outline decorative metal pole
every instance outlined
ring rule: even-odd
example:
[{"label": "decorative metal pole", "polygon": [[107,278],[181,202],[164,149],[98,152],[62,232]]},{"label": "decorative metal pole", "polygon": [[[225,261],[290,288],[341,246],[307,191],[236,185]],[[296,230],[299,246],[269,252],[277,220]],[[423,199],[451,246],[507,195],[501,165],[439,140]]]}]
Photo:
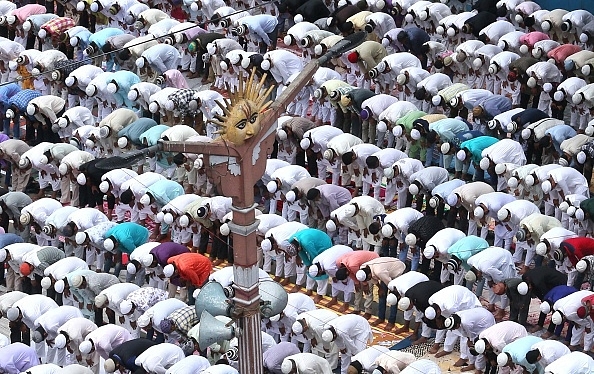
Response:
[{"label": "decorative metal pole", "polygon": [[[232,139],[231,132],[237,132],[239,122],[234,122],[233,105],[237,103],[237,98],[233,97],[224,117],[219,119],[219,126],[225,122],[221,141],[216,140],[210,143],[160,142],[161,151],[203,154],[207,173],[217,187],[224,195],[232,198],[233,220],[229,225],[233,235],[234,259],[234,281],[235,295],[233,299],[238,314],[236,322],[241,331],[239,342],[239,372],[247,374],[263,374],[260,312],[259,277],[256,237],[257,222],[255,218],[255,209],[253,187],[264,173],[267,158],[272,153],[277,120],[285,111],[287,106],[307,84],[318,68],[330,59],[356,47],[365,40],[366,32],[359,32],[348,37],[338,43],[323,56],[308,63],[300,74],[264,112],[256,111],[250,114],[257,116],[257,125],[253,134],[248,132],[249,138],[241,139]],[[244,106],[240,113],[246,113],[244,102],[237,105]],[[247,84],[252,84],[253,75]]]}]

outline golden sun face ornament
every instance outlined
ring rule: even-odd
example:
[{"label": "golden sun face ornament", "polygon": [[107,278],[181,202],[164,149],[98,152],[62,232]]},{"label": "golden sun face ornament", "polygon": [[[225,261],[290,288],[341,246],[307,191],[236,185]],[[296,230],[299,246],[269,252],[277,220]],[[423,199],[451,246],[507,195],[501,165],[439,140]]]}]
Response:
[{"label": "golden sun face ornament", "polygon": [[258,134],[261,128],[261,119],[262,115],[268,108],[272,104],[272,100],[268,100],[270,94],[274,88],[274,85],[265,89],[264,84],[266,78],[266,74],[263,75],[259,82],[255,82],[255,67],[247,80],[241,74],[239,78],[239,85],[236,92],[231,92],[229,86],[226,87],[230,99],[225,99],[223,103],[216,101],[216,104],[224,111],[222,115],[217,114],[214,119],[208,121],[219,127],[218,133],[221,137],[217,138],[231,143],[237,146],[241,146],[249,139]]}]

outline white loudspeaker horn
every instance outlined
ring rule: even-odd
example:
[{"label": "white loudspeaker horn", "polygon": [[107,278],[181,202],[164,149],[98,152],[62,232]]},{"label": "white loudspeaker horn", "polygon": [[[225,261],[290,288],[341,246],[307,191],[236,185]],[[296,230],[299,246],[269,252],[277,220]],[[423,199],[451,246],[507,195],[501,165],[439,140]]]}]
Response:
[{"label": "white loudspeaker horn", "polygon": [[200,318],[199,335],[199,343],[200,349],[205,349],[213,344],[222,342],[226,340],[229,340],[237,336],[236,328],[217,319],[207,311],[203,311]]},{"label": "white loudspeaker horn", "polygon": [[287,305],[288,301],[288,295],[285,289],[279,283],[272,281],[265,281],[259,283],[259,291],[261,299],[260,302],[260,310],[263,317],[268,318],[283,311]]},{"label": "white loudspeaker horn", "polygon": [[197,315],[201,315],[205,311],[215,316],[223,315],[226,316],[231,316],[233,308],[233,306],[226,296],[223,288],[220,283],[214,282],[210,282],[203,286],[195,302],[195,308]]}]

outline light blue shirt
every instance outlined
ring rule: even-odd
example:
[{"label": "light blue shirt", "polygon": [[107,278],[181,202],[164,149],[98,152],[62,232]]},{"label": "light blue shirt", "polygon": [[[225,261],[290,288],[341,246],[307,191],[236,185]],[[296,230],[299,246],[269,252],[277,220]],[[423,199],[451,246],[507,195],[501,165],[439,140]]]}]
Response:
[{"label": "light blue shirt", "polygon": [[[100,50],[104,46],[106,42],[109,38],[114,36],[123,34],[124,32],[123,30],[116,28],[106,28],[96,32],[90,36],[88,40],[88,44],[94,42]],[[101,54],[101,51],[97,52]]]},{"label": "light blue shirt", "polygon": [[545,135],[550,135],[553,142],[553,145],[556,151],[560,154],[562,153],[560,146],[563,141],[567,139],[571,138],[577,135],[577,131],[570,126],[565,124],[561,124],[563,125],[558,125],[546,130]]},{"label": "light blue shirt", "polygon": [[448,255],[455,256],[462,261],[462,266],[467,270],[471,269],[467,263],[467,260],[474,255],[489,247],[488,242],[484,239],[476,236],[470,235],[458,241],[448,249]]},{"label": "light blue shirt", "polygon": [[544,371],[540,365],[531,364],[526,361],[526,355],[531,349],[533,345],[537,343],[542,341],[542,339],[538,337],[532,336],[528,336],[517,339],[513,342],[508,344],[503,348],[502,352],[510,355],[513,362],[514,363],[522,366],[532,373],[536,369],[538,368],[537,372],[542,374]]},{"label": "light blue shirt", "polygon": [[140,78],[135,73],[125,70],[115,72],[111,75],[111,79],[115,81],[118,86],[118,90],[113,96],[116,102],[117,107],[124,105],[129,108],[134,107],[135,103],[129,100],[127,96],[131,86],[140,82]]},{"label": "light blue shirt", "polygon": [[239,23],[244,25],[248,28],[250,32],[256,35],[267,45],[271,45],[271,41],[268,35],[274,31],[278,25],[278,21],[276,17],[271,15],[261,14],[263,15],[248,16],[244,17],[239,20]]},{"label": "light blue shirt", "polygon": [[184,190],[182,186],[177,182],[170,180],[165,179],[156,182],[152,184],[148,187],[146,193],[150,192],[155,200],[155,204],[162,207],[168,203],[175,198],[184,194]]}]

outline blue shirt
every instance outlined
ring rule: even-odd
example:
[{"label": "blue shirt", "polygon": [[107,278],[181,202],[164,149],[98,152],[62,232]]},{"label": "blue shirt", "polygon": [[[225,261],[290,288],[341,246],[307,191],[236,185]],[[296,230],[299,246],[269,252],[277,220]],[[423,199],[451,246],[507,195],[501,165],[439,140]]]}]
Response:
[{"label": "blue shirt", "polygon": [[[541,342],[543,339],[533,336],[527,336],[518,339],[508,344],[503,348],[502,352],[510,355],[513,363],[518,364],[522,366],[532,373],[536,369],[537,365],[528,363],[526,359],[526,354],[530,351],[532,346],[537,343]],[[538,365],[541,369],[542,373],[542,368]]]},{"label": "blue shirt", "polygon": [[135,121],[118,132],[118,137],[127,137],[133,144],[138,145],[142,145],[141,141],[139,140],[141,135],[146,131],[152,127],[157,126],[157,122],[150,118],[140,118],[136,121]]},{"label": "blue shirt", "polygon": [[312,260],[321,253],[333,245],[330,237],[323,231],[317,229],[307,228],[289,237],[288,242],[296,241],[299,243],[300,247],[299,255],[305,265],[310,267],[312,264]]},{"label": "blue shirt", "polygon": [[111,80],[115,81],[118,87],[117,92],[113,96],[116,102],[117,107],[124,105],[129,108],[134,107],[135,103],[129,100],[127,96],[131,86],[141,81],[139,77],[135,73],[125,70],[114,72],[111,76]]},{"label": "blue shirt", "polygon": [[493,137],[487,136],[482,136],[465,141],[459,145],[461,149],[466,148],[471,154],[472,161],[477,164],[479,164],[482,158],[482,151],[487,148],[499,141],[498,139]]},{"label": "blue shirt", "polygon": [[462,262],[462,266],[467,270],[471,269],[470,268],[467,263],[467,260],[472,256],[476,254],[489,247],[488,243],[485,239],[472,235],[470,235],[459,240],[448,249],[448,254],[455,256]]},{"label": "blue shirt", "polygon": [[41,96],[41,93],[37,91],[29,89],[23,89],[10,98],[7,103],[8,107],[14,105],[22,114],[26,114],[26,108],[29,102],[33,99],[37,97]]},{"label": "blue shirt", "polygon": [[149,236],[149,230],[145,227],[139,224],[131,222],[125,222],[113,227],[104,234],[104,238],[114,237],[116,240],[118,245],[116,249],[124,253],[130,254],[139,246],[148,242]]},{"label": "blue shirt", "polygon": [[278,21],[276,17],[270,15],[263,14],[259,15],[242,17],[239,21],[240,24],[247,26],[250,32],[258,36],[265,44],[270,45],[272,43],[268,35],[274,31],[278,25]]},{"label": "blue shirt", "polygon": [[[93,41],[97,45],[100,51],[106,42],[109,38],[114,36],[123,34],[125,32],[118,28],[107,28],[100,30],[89,36],[88,42],[90,45]],[[101,51],[98,52],[101,53]]]},{"label": "blue shirt", "polygon": [[170,180],[165,179],[156,182],[152,184],[148,187],[146,192],[150,192],[155,200],[155,204],[162,207],[178,196],[184,194],[184,190],[182,186],[177,182]]},{"label": "blue shirt", "polygon": [[564,285],[560,285],[551,289],[550,291],[545,294],[543,302],[544,301],[549,301],[551,304],[551,306],[557,301],[562,298],[567,296],[575,292],[577,292],[577,289],[573,287]]},{"label": "blue shirt", "polygon": [[18,84],[14,83],[11,83],[6,85],[0,86],[0,105],[3,105],[6,109],[8,105],[7,104],[9,99],[21,90],[21,88]]},{"label": "blue shirt", "polygon": [[11,244],[20,243],[24,242],[23,241],[22,237],[18,235],[11,233],[0,234],[0,248],[3,248]]},{"label": "blue shirt", "polygon": [[546,130],[545,135],[550,135],[554,146],[556,151],[560,154],[562,153],[560,148],[560,144],[565,140],[573,137],[577,135],[577,131],[570,126],[565,124],[561,125],[558,125]]}]

